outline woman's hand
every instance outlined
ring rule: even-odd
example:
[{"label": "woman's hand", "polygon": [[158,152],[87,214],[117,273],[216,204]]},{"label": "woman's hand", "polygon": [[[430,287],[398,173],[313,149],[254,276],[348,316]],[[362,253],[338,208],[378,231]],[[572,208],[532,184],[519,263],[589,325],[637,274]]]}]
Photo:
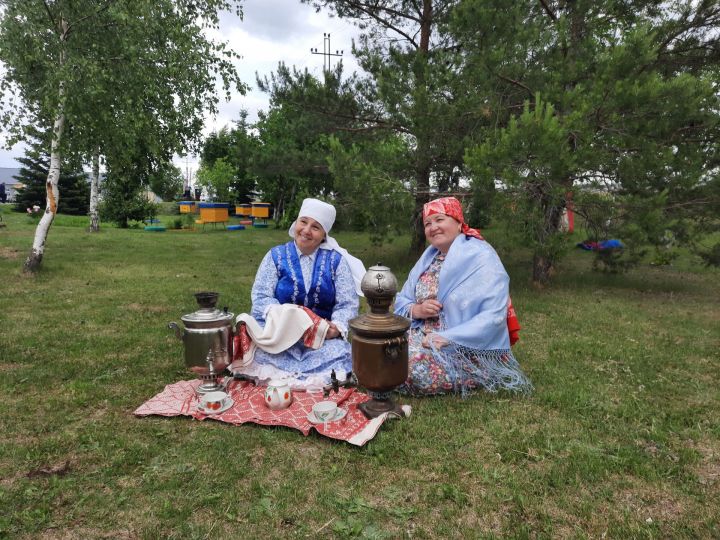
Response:
[{"label": "woman's hand", "polygon": [[419,319],[425,319],[437,317],[442,309],[442,304],[438,301],[434,299],[428,299],[421,303],[413,304],[410,311],[412,318]]},{"label": "woman's hand", "polygon": [[326,339],[331,339],[339,337],[341,334],[340,330],[337,327],[334,322],[328,321],[329,325],[329,328],[326,334],[325,340]]},{"label": "woman's hand", "polygon": [[432,343],[437,350],[448,345],[449,341],[445,338],[439,335],[435,334],[431,334],[423,337],[422,342],[422,346],[426,348],[430,348]]}]

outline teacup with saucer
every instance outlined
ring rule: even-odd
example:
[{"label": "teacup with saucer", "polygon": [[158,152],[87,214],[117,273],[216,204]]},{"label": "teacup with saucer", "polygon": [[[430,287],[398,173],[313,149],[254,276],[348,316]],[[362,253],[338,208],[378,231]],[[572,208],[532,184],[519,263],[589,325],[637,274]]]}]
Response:
[{"label": "teacup with saucer", "polygon": [[212,392],[209,392],[203,395],[198,406],[198,411],[199,411],[205,414],[219,414],[229,409],[234,403],[227,393],[220,391],[216,391]]},{"label": "teacup with saucer", "polygon": [[338,407],[337,403],[330,401],[322,401],[314,404],[311,411],[307,417],[310,422],[314,424],[323,424],[340,420],[345,416],[347,412],[345,409]]}]

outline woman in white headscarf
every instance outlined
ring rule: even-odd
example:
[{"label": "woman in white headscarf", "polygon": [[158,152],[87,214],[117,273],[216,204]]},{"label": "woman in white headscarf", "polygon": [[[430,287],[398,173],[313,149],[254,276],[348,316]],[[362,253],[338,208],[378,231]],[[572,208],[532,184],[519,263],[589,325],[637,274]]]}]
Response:
[{"label": "woman in white headscarf", "polygon": [[253,363],[235,372],[261,380],[282,378],[297,388],[328,384],[332,370],[341,379],[352,369],[351,348],[347,340],[348,322],[358,314],[360,289],[359,285],[365,270],[363,263],[348,253],[329,234],[335,220],[336,212],[333,206],[320,200],[308,198],[304,200],[297,218],[289,230],[292,241],[273,248],[265,255],[258,269],[251,294],[252,302],[251,316],[263,327],[269,311],[274,305],[293,304],[304,307],[328,322],[324,342],[319,349],[309,348],[301,339],[283,352],[273,354],[259,348],[255,353]]}]

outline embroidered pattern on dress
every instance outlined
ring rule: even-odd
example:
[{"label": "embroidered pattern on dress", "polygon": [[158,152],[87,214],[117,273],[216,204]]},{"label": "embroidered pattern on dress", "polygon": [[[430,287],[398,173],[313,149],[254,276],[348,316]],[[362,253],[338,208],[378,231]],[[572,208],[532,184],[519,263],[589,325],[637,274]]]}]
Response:
[{"label": "embroidered pattern on dress", "polygon": [[318,267],[317,280],[314,295],[314,305],[317,306],[320,304],[320,300],[319,296],[321,287],[322,279],[325,270],[325,266],[328,252],[323,250],[321,257],[320,263]]},{"label": "embroidered pattern on dress", "polygon": [[288,263],[287,266],[290,272],[292,283],[293,281],[293,294],[291,299],[293,303],[297,303],[297,299],[299,295],[298,279],[295,270],[292,260],[290,249],[295,247],[289,243],[285,245],[285,249]]}]

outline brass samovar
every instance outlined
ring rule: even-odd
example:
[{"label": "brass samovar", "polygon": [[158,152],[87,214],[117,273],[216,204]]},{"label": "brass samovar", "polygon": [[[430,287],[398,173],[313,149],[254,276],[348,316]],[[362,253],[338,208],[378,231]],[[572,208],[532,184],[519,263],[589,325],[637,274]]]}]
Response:
[{"label": "brass samovar", "polygon": [[361,288],[371,311],[351,320],[349,324],[352,331],[352,354],[353,370],[359,384],[367,390],[372,399],[358,406],[369,419],[388,412],[403,416],[402,408],[392,399],[392,391],[406,381],[408,374],[408,341],[407,332],[410,326],[409,319],[390,313],[389,309],[398,290],[397,280],[388,267],[379,264],[369,268],[361,282]]}]

